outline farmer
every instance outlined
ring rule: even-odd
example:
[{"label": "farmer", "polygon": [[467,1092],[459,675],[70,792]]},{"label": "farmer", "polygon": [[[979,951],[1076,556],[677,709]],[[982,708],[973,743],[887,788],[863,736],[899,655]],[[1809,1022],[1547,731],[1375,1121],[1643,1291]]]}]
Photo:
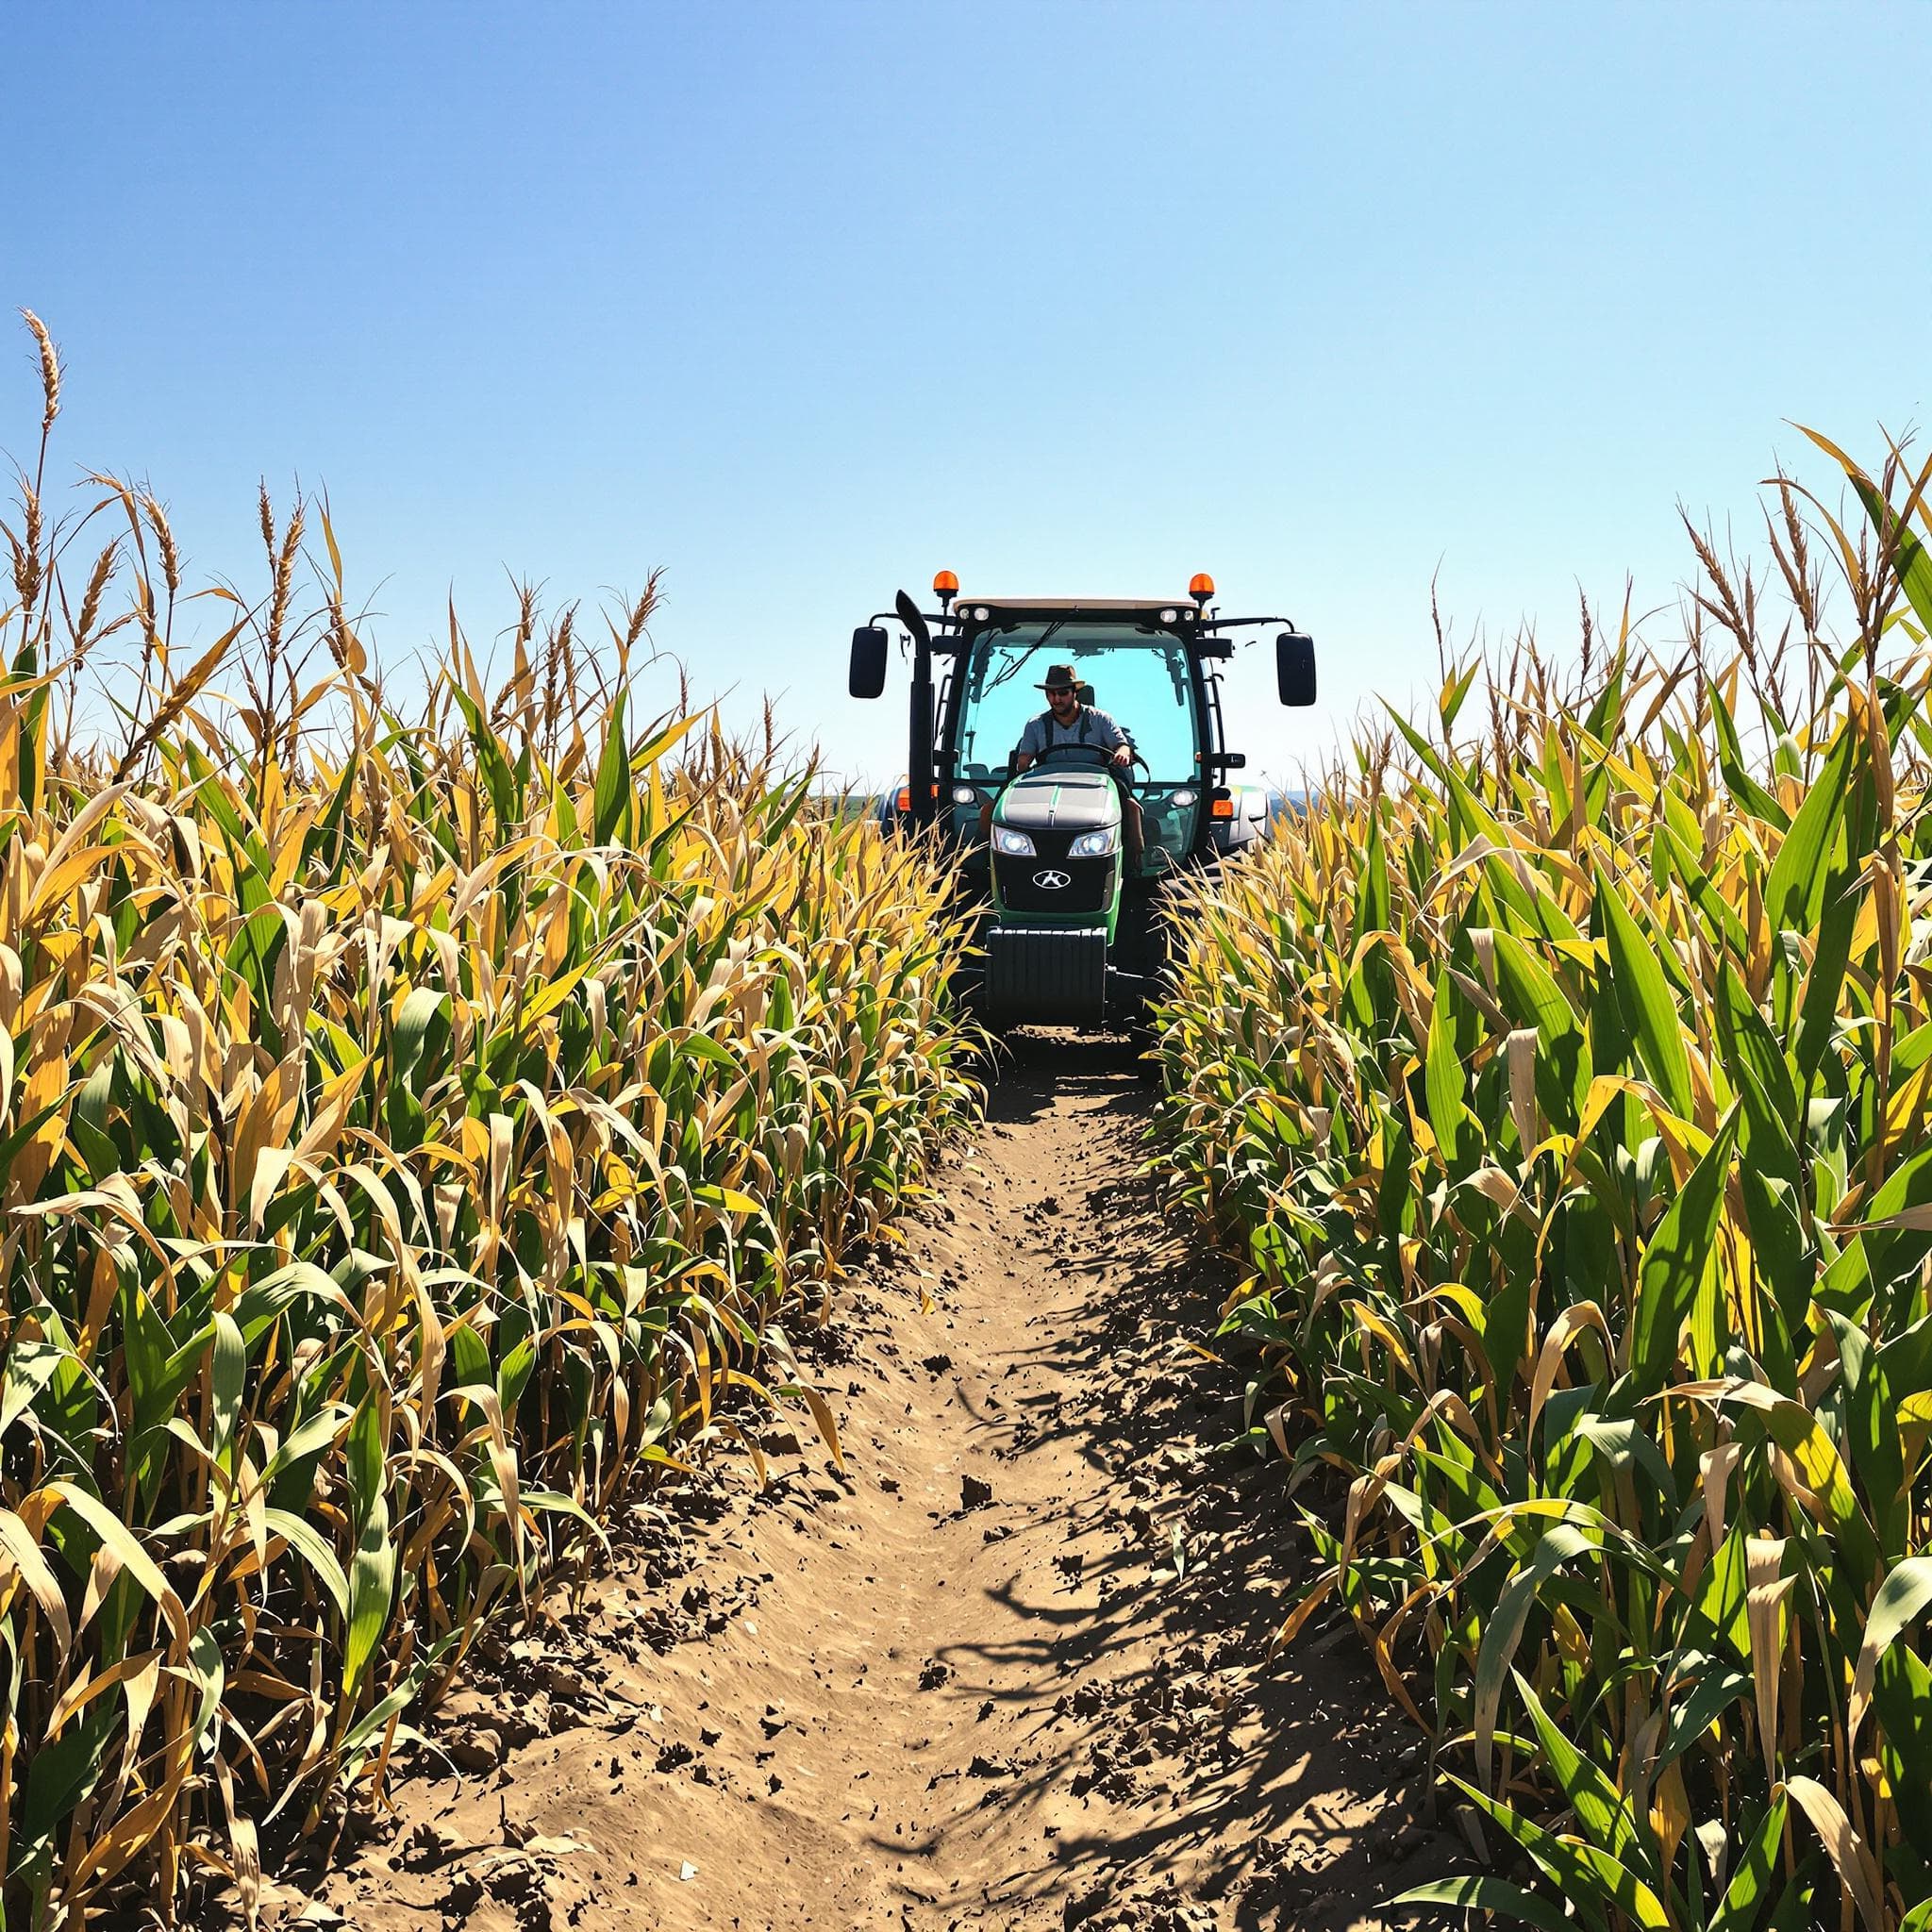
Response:
[{"label": "farmer", "polygon": [[[1108,754],[1116,776],[1123,812],[1122,837],[1125,863],[1130,873],[1139,869],[1142,849],[1142,822],[1141,807],[1131,791],[1129,781],[1132,751],[1125,734],[1109,715],[1081,701],[1079,681],[1073,664],[1052,664],[1039,688],[1046,694],[1048,709],[1028,721],[1013,755],[1014,773],[1024,773],[1050,748],[1070,744],[1090,745]],[[982,816],[990,824],[990,805]]]}]

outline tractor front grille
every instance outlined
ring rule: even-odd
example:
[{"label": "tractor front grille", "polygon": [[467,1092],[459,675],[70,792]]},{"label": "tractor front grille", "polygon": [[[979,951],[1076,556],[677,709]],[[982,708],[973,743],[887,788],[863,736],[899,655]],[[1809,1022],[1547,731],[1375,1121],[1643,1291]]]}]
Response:
[{"label": "tractor front grille", "polygon": [[994,877],[1001,903],[1008,911],[1056,916],[1104,915],[1111,901],[1118,856],[1074,858],[1066,857],[1072,835],[1034,833],[1038,855],[1030,858],[1003,854],[993,855]]}]

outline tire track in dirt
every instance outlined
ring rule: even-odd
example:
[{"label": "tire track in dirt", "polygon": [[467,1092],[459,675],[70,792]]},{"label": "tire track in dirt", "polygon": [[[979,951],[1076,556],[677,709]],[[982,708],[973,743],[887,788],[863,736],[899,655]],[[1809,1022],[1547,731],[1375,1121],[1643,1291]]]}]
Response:
[{"label": "tire track in dirt", "polygon": [[1139,1167],[1151,1098],[1117,1042],[1025,1042],[994,1088],[985,1132],[938,1176],[939,1194],[857,1276],[810,1353],[840,1410],[845,1472],[804,1430],[767,1429],[771,1486],[756,1491],[740,1462],[640,1518],[638,1536],[579,1612],[488,1657],[393,1786],[394,1814],[336,1863],[269,1889],[283,1923],[540,1932],[545,1928],[1050,1927],[1373,1927],[1381,1899],[1450,1868],[1447,1844],[1421,1821],[1422,1755],[1345,1624],[1271,1663],[1266,1642],[1309,1560],[1283,1499],[1284,1467],[1214,1453],[1239,1423],[1240,1376],[1186,1350],[1210,1328],[1229,1276],[1158,1216]]}]

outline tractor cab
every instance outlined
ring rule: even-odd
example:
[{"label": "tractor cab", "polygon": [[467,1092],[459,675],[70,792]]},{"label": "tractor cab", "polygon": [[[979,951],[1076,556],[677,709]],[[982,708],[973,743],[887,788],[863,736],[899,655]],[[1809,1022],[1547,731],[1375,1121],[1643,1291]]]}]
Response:
[{"label": "tractor cab", "polygon": [[[986,908],[975,1006],[991,1023],[1100,1025],[1136,1019],[1155,993],[1165,958],[1167,890],[1187,869],[1211,866],[1259,824],[1241,812],[1226,779],[1246,758],[1224,744],[1219,670],[1242,627],[1287,624],[1279,618],[1224,619],[1208,608],[1212,579],[1197,576],[1187,598],[1135,600],[966,598],[945,572],[934,581],[941,611],[922,614],[903,591],[895,606],[912,658],[908,775],[894,824],[939,826],[958,854],[962,887]],[[1312,642],[1289,624],[1276,638],[1278,692],[1284,704],[1312,704],[1316,691]],[[849,690],[860,698],[883,691],[891,639],[878,620],[854,632]],[[1071,669],[1077,706],[1054,720],[1043,688],[1050,673],[1063,686]]]}]

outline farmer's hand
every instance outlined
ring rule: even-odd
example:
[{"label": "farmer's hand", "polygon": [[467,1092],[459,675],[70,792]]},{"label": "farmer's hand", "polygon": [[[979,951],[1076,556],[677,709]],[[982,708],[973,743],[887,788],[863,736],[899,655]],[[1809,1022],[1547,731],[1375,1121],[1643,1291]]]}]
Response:
[{"label": "farmer's hand", "polygon": [[1110,756],[1111,762],[1122,767],[1130,765],[1132,756],[1130,747],[1123,745],[1114,750]]}]

